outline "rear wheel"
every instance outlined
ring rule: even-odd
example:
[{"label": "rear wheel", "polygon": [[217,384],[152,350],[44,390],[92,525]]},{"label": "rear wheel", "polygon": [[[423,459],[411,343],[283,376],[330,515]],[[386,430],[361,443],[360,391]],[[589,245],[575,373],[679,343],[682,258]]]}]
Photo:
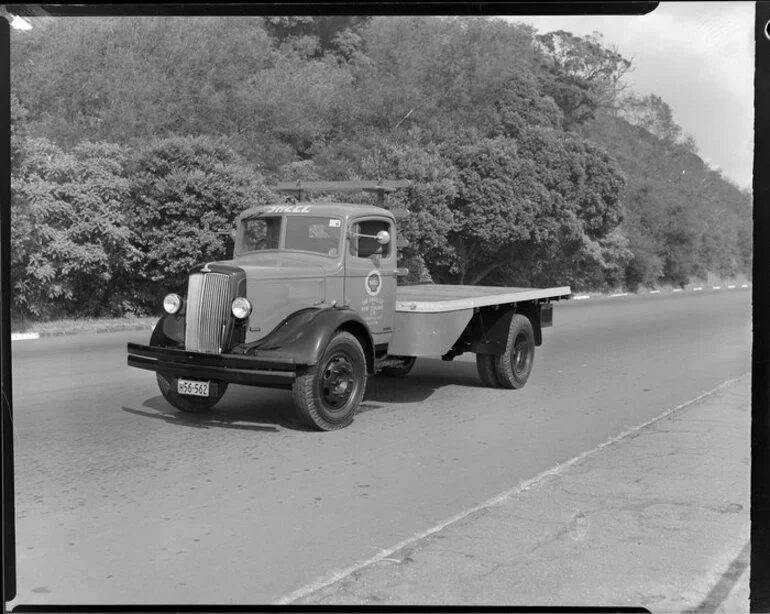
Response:
[{"label": "rear wheel", "polygon": [[212,394],[208,397],[200,397],[180,394],[177,392],[179,378],[159,373],[156,373],[158,385],[163,396],[172,406],[181,411],[188,413],[199,413],[211,410],[226,392],[228,386],[228,382],[214,381],[210,381],[209,390]]},{"label": "rear wheel", "polygon": [[329,342],[322,358],[317,365],[295,379],[292,389],[293,400],[297,413],[304,422],[315,429],[326,431],[344,428],[352,422],[355,412],[365,393],[367,375],[365,355],[360,343],[352,334],[343,331],[335,334]]},{"label": "rear wheel", "polygon": [[476,354],[476,361],[478,374],[484,386],[496,388],[500,387],[495,368],[496,356],[485,354]]},{"label": "rear wheel", "polygon": [[531,372],[534,360],[535,340],[533,328],[529,319],[521,314],[514,314],[511,320],[505,353],[495,358],[495,372],[500,386],[509,389],[517,389],[524,386]]}]

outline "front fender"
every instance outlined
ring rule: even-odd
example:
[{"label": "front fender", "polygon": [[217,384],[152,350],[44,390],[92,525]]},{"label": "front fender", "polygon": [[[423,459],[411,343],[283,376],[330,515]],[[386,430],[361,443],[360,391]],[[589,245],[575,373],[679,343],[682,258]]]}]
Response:
[{"label": "front fender", "polygon": [[341,329],[349,331],[359,339],[366,355],[368,372],[372,372],[374,361],[374,348],[371,335],[367,325],[358,314],[350,310],[327,307],[328,308],[307,308],[298,311],[288,317],[263,339],[249,344],[244,344],[234,349],[234,353],[242,353],[248,355],[263,355],[267,352],[277,351],[282,354],[294,356],[297,365],[313,366],[319,362],[327,345],[334,333]]},{"label": "front fender", "polygon": [[151,346],[167,347],[173,347],[184,346],[185,336],[185,316],[181,314],[164,314],[160,319],[156,325],[151,336],[150,343]]}]

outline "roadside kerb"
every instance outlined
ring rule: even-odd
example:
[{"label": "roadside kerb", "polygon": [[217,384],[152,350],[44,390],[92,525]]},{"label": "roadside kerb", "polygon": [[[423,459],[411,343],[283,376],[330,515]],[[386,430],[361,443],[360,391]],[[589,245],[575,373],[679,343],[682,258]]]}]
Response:
[{"label": "roadside kerb", "polygon": [[98,327],[90,329],[85,329],[58,331],[26,332],[14,333],[11,334],[11,341],[35,340],[44,338],[68,336],[99,334],[117,332],[153,330],[154,325],[127,324],[123,326],[109,327]]},{"label": "roadside kerb", "polygon": [[[672,293],[679,293],[687,290],[680,288],[674,288],[665,292],[659,289],[651,290],[647,292],[638,293],[626,292],[620,292],[609,294],[605,293],[579,294],[574,294],[570,300],[585,300],[593,298],[622,297],[630,295],[639,295],[650,294],[654,295]],[[715,285],[708,288],[700,286],[690,288],[689,291],[700,292],[706,289],[714,290],[731,289],[735,289],[739,287],[745,289],[750,287],[750,284],[745,283],[738,286],[735,284],[728,285],[724,287],[720,285]]]},{"label": "roadside kerb", "polygon": [[[277,603],[332,605],[349,604],[591,606],[643,606],[654,612],[723,611],[723,603],[748,612],[745,564],[736,571],[735,561],[747,550],[749,535],[750,470],[750,411],[749,376],[743,376],[677,407],[528,482],[527,486],[504,494],[462,516],[404,542],[361,565],[336,574],[333,582],[318,582],[293,593]],[[720,603],[705,603],[719,594]]]},{"label": "roadside kerb", "polygon": [[[115,332],[149,330],[154,329],[154,324],[149,325],[141,324],[128,324],[108,327],[98,327],[91,329],[78,329],[58,331],[23,332],[11,333],[11,341],[35,340],[43,338],[64,336],[81,335]],[[632,293],[623,292],[612,294],[577,294],[572,296],[571,300],[587,300],[591,298],[612,297],[625,297]],[[648,294],[661,294],[661,290],[651,290]],[[742,284],[740,288],[748,288],[750,284]],[[735,289],[736,285],[730,285],[726,287],[730,289]],[[721,286],[713,286],[712,290],[719,290]],[[700,291],[704,288],[692,288],[693,291]],[[681,289],[672,289],[671,292],[681,292]]]}]

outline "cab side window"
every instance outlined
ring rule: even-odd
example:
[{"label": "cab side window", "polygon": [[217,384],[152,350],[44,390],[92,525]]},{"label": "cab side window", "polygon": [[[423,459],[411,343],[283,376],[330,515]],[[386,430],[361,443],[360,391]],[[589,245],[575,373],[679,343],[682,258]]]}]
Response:
[{"label": "cab side window", "polygon": [[[373,255],[377,255],[384,259],[390,257],[391,247],[391,243],[384,245],[380,245],[376,239],[367,237],[358,237],[357,252],[357,256],[361,258],[368,258]],[[371,220],[356,224],[356,232],[365,235],[376,236],[378,232],[385,230],[392,234],[389,221]]]}]

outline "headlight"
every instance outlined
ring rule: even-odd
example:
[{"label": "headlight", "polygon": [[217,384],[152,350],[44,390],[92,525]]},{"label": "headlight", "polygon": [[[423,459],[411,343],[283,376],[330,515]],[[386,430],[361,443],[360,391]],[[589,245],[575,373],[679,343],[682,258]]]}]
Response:
[{"label": "headlight", "polygon": [[175,314],[179,312],[183,304],[182,298],[178,295],[173,293],[166,296],[163,301],[163,306],[165,311],[170,314]]},{"label": "headlight", "polygon": [[239,319],[243,319],[247,318],[250,314],[252,310],[252,306],[250,302],[247,298],[243,297],[236,297],[233,302],[231,309],[233,316]]}]

